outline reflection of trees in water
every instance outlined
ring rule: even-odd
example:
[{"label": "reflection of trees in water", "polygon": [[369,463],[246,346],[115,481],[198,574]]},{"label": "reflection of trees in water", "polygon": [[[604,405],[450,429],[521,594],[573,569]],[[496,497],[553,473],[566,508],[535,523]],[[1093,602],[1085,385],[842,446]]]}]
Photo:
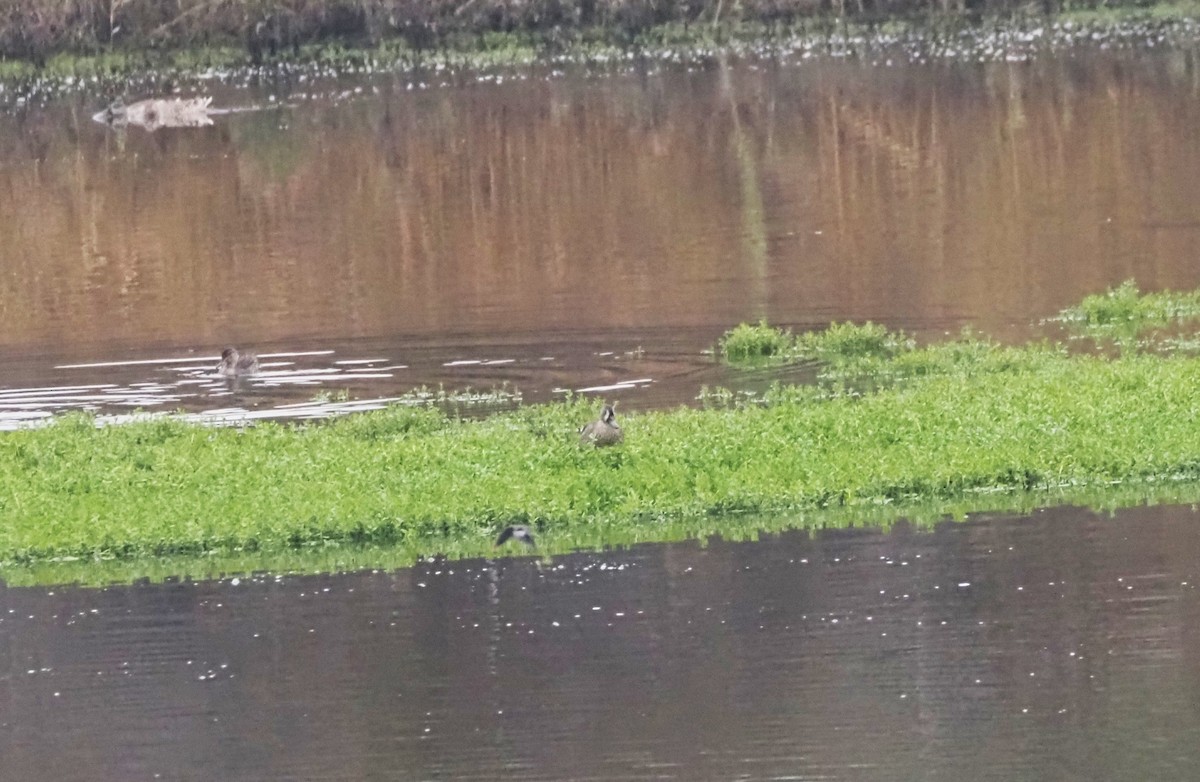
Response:
[{"label": "reflection of trees in water", "polygon": [[[760,170],[762,154],[757,148],[756,139],[743,127],[738,89],[734,85],[734,76],[724,55],[718,61],[718,92],[725,103],[731,125],[730,142],[738,171],[741,221],[742,248],[734,262],[743,261],[746,265],[746,276],[749,281],[750,319],[764,319],[768,316],[767,299],[768,254],[763,191]],[[755,101],[755,108],[762,109],[762,101]]]},{"label": "reflection of trees in water", "polygon": [[1194,56],[1174,53],[1134,60],[1115,55],[980,65],[871,68],[858,63],[814,61],[799,67],[720,67],[714,72],[678,72],[390,93],[337,106],[229,115],[209,129],[112,134],[92,125],[83,109],[64,106],[0,119],[0,257],[9,274],[0,280],[6,339],[17,344],[86,333],[120,342],[220,342],[247,334],[258,342],[314,332],[335,335],[729,323],[761,315],[785,322],[818,323],[845,312],[902,324],[983,312],[1002,322],[1044,313],[1135,274],[1143,286],[1192,287],[1196,214],[1190,187],[1200,167],[1188,134],[1195,125],[1197,78]]}]

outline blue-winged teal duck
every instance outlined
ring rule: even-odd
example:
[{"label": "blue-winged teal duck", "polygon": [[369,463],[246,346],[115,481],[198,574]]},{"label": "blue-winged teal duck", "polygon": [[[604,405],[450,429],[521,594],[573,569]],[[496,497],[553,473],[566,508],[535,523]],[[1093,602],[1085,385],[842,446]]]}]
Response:
[{"label": "blue-winged teal duck", "polygon": [[242,377],[255,374],[260,370],[257,356],[253,352],[240,353],[235,347],[227,347],[222,352],[221,359],[216,368],[217,375],[228,378]]},{"label": "blue-winged teal duck", "polygon": [[498,547],[511,539],[515,539],[530,547],[535,545],[534,537],[530,528],[525,525],[509,525],[500,534],[494,546]]},{"label": "blue-winged teal duck", "polygon": [[614,445],[623,441],[623,433],[615,419],[614,405],[604,404],[599,419],[583,426],[580,430],[580,442],[586,444],[592,444],[598,447]]}]

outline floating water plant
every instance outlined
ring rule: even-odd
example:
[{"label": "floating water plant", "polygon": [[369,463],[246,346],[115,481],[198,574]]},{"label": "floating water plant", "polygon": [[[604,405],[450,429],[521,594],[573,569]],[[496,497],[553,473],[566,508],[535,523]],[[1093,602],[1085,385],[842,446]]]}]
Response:
[{"label": "floating water plant", "polygon": [[764,320],[757,325],[741,324],[725,333],[719,343],[719,349],[722,356],[731,363],[739,364],[760,363],[767,360],[786,360],[792,357],[795,347],[795,340],[791,333],[768,325]]},{"label": "floating water plant", "polygon": [[815,360],[838,364],[874,359],[889,359],[913,348],[915,343],[902,333],[889,331],[886,327],[869,322],[863,324],[835,323],[824,329],[793,336],[790,331],[771,326],[764,320],[755,325],[743,323],[725,333],[720,340],[719,349],[724,359],[733,364],[745,363],[754,364],[764,359],[789,360]]},{"label": "floating water plant", "polygon": [[873,363],[886,362],[914,349],[916,343],[901,332],[893,332],[881,325],[868,322],[863,324],[835,323],[824,329],[793,336],[791,332],[771,326],[764,320],[755,325],[741,324],[725,333],[719,341],[719,351],[727,362],[736,366],[752,366],[809,361],[820,362],[843,371],[851,367],[864,367]]},{"label": "floating water plant", "polygon": [[921,349],[876,327],[834,327],[826,335],[792,339],[824,347],[826,360],[853,359],[891,382],[851,391],[841,385],[776,385],[751,400],[709,391],[712,408],[631,413],[621,419],[624,442],[604,449],[580,446],[577,427],[596,416],[593,399],[529,406],[472,420],[435,408],[401,405],[310,424],[263,423],[242,429],[217,429],[169,417],[101,427],[88,414],[69,414],[40,429],[0,433],[0,561],[5,573],[64,572],[55,563],[204,555],[231,562],[288,557],[287,551],[331,546],[401,546],[403,558],[439,552],[455,556],[485,553],[503,527],[523,523],[536,533],[540,551],[701,534],[810,523],[882,521],[917,511],[933,514],[1012,505],[1005,497],[1100,503],[1200,496],[1200,420],[1194,391],[1200,358],[1161,354],[1077,355],[1049,343],[1007,348],[974,334]]},{"label": "floating water plant", "polygon": [[590,529],[623,530],[628,541],[657,537],[681,520],[731,513],[808,512],[831,508],[896,506],[999,492],[1080,489],[1135,483],[1147,485],[1200,478],[1200,416],[1196,416],[1193,390],[1200,360],[1143,356],[1115,360],[1042,352],[1014,364],[1001,383],[987,373],[956,372],[861,396],[779,387],[760,404],[733,410],[674,410],[625,416],[625,443],[603,451],[579,446],[576,428],[595,414],[592,404],[573,403],[533,406],[475,421],[455,419],[437,410],[400,407],[302,426],[268,423],[245,429],[216,429],[168,419],[97,428],[85,414],[69,415],[44,428],[0,435],[0,559],[11,564],[67,557],[103,558],[281,549],[330,543],[404,544],[421,551],[469,550],[512,522],[531,525],[547,543],[588,539]]},{"label": "floating water plant", "polygon": [[1100,294],[1089,295],[1078,305],[1065,309],[1054,319],[1087,334],[1102,336],[1125,333],[1133,335],[1200,318],[1200,290],[1187,292],[1162,291],[1142,294],[1134,280],[1127,281]]},{"label": "floating water plant", "polygon": [[836,365],[842,365],[874,360],[887,360],[912,349],[915,343],[902,333],[889,331],[886,327],[870,322],[861,325],[848,322],[840,324],[835,323],[826,329],[802,334],[796,339],[796,350],[798,355]]}]

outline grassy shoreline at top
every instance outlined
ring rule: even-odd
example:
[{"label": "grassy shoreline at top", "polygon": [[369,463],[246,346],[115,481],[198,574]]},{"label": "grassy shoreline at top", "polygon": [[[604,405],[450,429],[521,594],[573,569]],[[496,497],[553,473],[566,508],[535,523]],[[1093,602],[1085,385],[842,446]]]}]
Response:
[{"label": "grassy shoreline at top", "polygon": [[[0,105],[25,105],[37,98],[68,91],[92,92],[105,99],[136,93],[199,89],[208,78],[232,81],[292,78],[300,74],[316,75],[477,71],[544,64],[555,68],[575,64],[604,67],[637,60],[662,62],[705,61],[719,53],[774,58],[823,54],[860,57],[985,60],[1023,58],[1034,52],[1100,41],[1109,47],[1200,40],[1200,2],[1194,0],[1032,10],[1027,4],[995,4],[984,10],[940,10],[918,4],[900,11],[854,13],[855,4],[847,4],[840,15],[818,4],[784,13],[738,4],[734,14],[722,0],[677,9],[678,13],[640,15],[633,21],[574,12],[554,22],[498,24],[494,19],[451,25],[431,24],[429,32],[418,34],[398,18],[379,27],[366,18],[328,25],[318,13],[311,26],[280,34],[276,20],[296,15],[285,3],[247,3],[230,19],[212,21],[212,28],[171,36],[169,21],[139,26],[105,16],[71,35],[68,28],[86,18],[77,14],[59,24],[53,39],[17,30],[23,17],[14,16],[0,26]],[[265,19],[272,39],[258,42]],[[132,13],[130,4],[118,3],[123,13]]]},{"label": "grassy shoreline at top", "polygon": [[[381,547],[383,560],[442,553],[454,557],[484,554],[500,527],[517,522],[536,526],[543,551],[676,538],[716,531],[737,535],[776,525],[879,523],[916,515],[932,518],[1044,501],[1108,505],[1163,499],[1200,500],[1200,358],[1190,349],[1081,354],[1049,342],[1004,347],[973,334],[922,348],[875,328],[859,327],[878,341],[845,339],[851,328],[834,326],[808,341],[833,334],[821,363],[835,371],[817,386],[777,386],[750,402],[708,393],[709,406],[622,415],[625,443],[605,450],[580,446],[575,429],[596,413],[594,400],[531,406],[477,420],[463,420],[432,409],[394,408],[317,424],[216,429],[169,418],[99,428],[89,415],[68,414],[47,427],[0,434],[0,576],[31,567],[61,573],[62,563],[135,562],[166,556],[252,563],[308,550],[324,561],[352,555],[356,546]],[[1124,292],[1129,317],[1083,315],[1082,329],[1135,317],[1148,326],[1192,322],[1192,310],[1139,305],[1154,298]],[[872,348],[877,342],[900,347],[881,357]]]}]

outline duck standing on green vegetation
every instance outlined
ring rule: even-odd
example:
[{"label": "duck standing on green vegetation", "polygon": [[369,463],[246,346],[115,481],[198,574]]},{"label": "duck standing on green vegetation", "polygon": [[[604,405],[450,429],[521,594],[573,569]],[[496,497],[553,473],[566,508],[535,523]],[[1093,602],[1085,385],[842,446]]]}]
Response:
[{"label": "duck standing on green vegetation", "polygon": [[618,444],[623,441],[623,432],[615,420],[614,404],[604,404],[599,419],[583,426],[580,430],[580,442],[584,444],[591,444],[600,447]]},{"label": "duck standing on green vegetation", "polygon": [[525,525],[509,525],[500,534],[494,546],[499,547],[505,543],[510,539],[515,539],[530,547],[535,545],[534,537],[530,528]]},{"label": "duck standing on green vegetation", "polygon": [[256,374],[260,370],[257,356],[253,352],[240,353],[235,347],[227,347],[222,352],[220,361],[216,368],[217,374],[223,377],[230,378],[243,377]]}]

